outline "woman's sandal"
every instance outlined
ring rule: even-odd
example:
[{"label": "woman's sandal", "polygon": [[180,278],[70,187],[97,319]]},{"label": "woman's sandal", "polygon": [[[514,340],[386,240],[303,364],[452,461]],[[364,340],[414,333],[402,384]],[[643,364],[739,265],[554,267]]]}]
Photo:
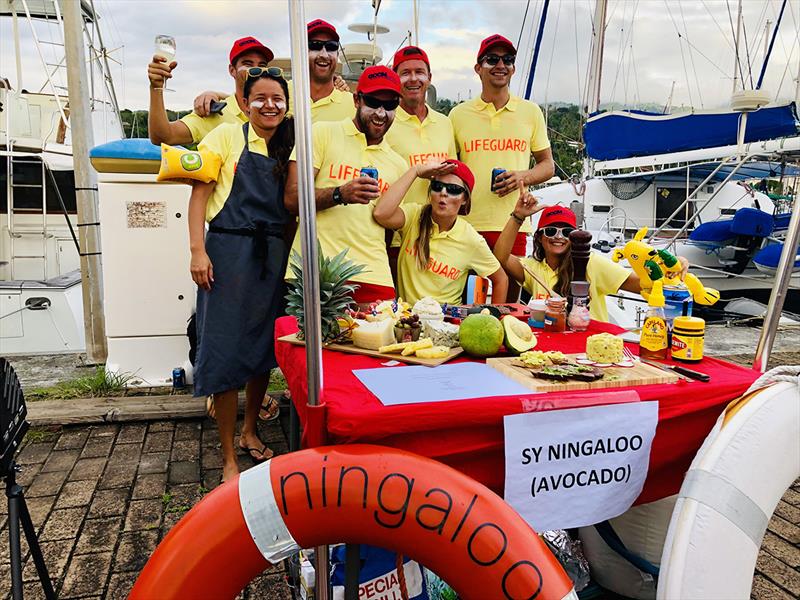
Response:
[{"label": "woman's sandal", "polygon": [[275,453],[264,444],[261,448],[252,448],[239,445],[239,449],[247,453],[255,463],[261,463],[271,459]]},{"label": "woman's sandal", "polygon": [[213,395],[206,396],[206,409],[208,417],[215,421],[215,409]]},{"label": "woman's sandal", "polygon": [[274,421],[280,417],[280,405],[277,399],[269,394],[266,394],[258,415],[259,419],[266,422]]}]

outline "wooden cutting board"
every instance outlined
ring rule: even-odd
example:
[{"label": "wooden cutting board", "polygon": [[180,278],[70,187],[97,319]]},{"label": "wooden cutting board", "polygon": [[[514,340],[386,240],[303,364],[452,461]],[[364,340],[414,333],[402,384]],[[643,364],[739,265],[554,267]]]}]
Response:
[{"label": "wooden cutting board", "polygon": [[[604,375],[602,379],[591,382],[572,380],[560,381],[533,377],[530,370],[512,365],[518,359],[510,357],[502,358],[487,358],[486,363],[508,377],[537,392],[564,391],[569,391],[589,389],[602,389],[665,383],[673,383],[679,380],[679,376],[675,373],[664,371],[636,360],[634,367],[610,367],[602,368]],[[576,354],[567,355],[571,362],[575,362]]]},{"label": "wooden cutting board", "polygon": [[[352,344],[341,344],[335,343],[326,345],[325,344],[324,349],[338,351],[347,353],[364,355],[387,360],[396,360],[410,364],[428,366],[438,366],[458,356],[463,353],[463,349],[460,347],[451,348],[448,356],[441,358],[421,358],[414,356],[402,356],[400,352],[394,353],[381,353],[375,350],[370,350],[357,347]],[[305,346],[305,341],[297,338],[297,334],[291,334],[279,338],[278,341],[287,342],[294,345]]]}]

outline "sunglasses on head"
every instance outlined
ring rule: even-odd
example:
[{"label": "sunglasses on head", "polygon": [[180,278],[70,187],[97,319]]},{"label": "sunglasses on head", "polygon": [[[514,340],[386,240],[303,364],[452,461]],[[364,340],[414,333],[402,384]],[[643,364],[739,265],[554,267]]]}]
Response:
[{"label": "sunglasses on head", "polygon": [[571,232],[575,230],[575,228],[570,226],[562,227],[549,226],[541,229],[540,231],[542,231],[544,236],[550,238],[554,238],[560,235],[565,238],[567,238]]},{"label": "sunglasses on head", "polygon": [[488,54],[483,57],[482,62],[486,64],[491,67],[495,66],[502,60],[505,66],[509,66],[514,65],[516,59],[516,55],[512,54],[508,54],[501,56],[494,54]]},{"label": "sunglasses on head", "polygon": [[308,49],[311,51],[320,51],[324,48],[327,52],[332,53],[338,52],[340,46],[339,42],[331,40],[327,41],[319,40],[308,40]]},{"label": "sunglasses on head", "polygon": [[431,190],[434,192],[439,193],[446,189],[447,195],[452,196],[458,196],[466,193],[466,188],[457,184],[447,183],[437,180],[432,180],[431,185]]},{"label": "sunglasses on head", "polygon": [[393,98],[389,100],[382,100],[370,95],[363,94],[359,94],[360,97],[367,106],[372,109],[378,109],[382,107],[388,112],[394,111],[399,106],[400,98]]},{"label": "sunglasses on head", "polygon": [[278,67],[249,67],[247,71],[248,78],[258,78],[266,74],[271,77],[276,78],[283,78],[283,70]]}]

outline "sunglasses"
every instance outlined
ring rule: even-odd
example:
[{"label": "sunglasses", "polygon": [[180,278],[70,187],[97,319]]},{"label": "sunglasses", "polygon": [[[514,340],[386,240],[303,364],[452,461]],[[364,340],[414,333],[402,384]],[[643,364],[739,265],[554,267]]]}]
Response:
[{"label": "sunglasses", "polygon": [[494,54],[488,54],[483,57],[482,62],[486,64],[491,67],[495,66],[502,60],[505,66],[510,66],[514,65],[516,59],[516,55],[512,54],[508,54],[501,56]]},{"label": "sunglasses", "polygon": [[340,45],[338,41],[308,40],[308,49],[311,51],[320,51],[324,48],[327,52],[332,53],[338,52]]},{"label": "sunglasses", "polygon": [[398,107],[400,102],[399,98],[395,98],[388,100],[381,100],[373,96],[363,94],[359,94],[359,96],[368,107],[376,110],[382,107],[388,112],[394,111]]},{"label": "sunglasses", "polygon": [[446,189],[447,195],[456,197],[467,192],[466,188],[457,184],[447,183],[437,180],[432,180],[431,185],[431,190],[434,192],[439,193]]},{"label": "sunglasses", "polygon": [[278,67],[249,67],[247,71],[248,78],[257,78],[261,77],[265,74],[271,77],[276,78],[283,78],[284,73],[282,69]]},{"label": "sunglasses", "polygon": [[548,226],[540,229],[545,237],[551,238],[555,238],[559,235],[564,238],[568,238],[570,233],[576,229],[568,226],[566,227],[562,227]]}]

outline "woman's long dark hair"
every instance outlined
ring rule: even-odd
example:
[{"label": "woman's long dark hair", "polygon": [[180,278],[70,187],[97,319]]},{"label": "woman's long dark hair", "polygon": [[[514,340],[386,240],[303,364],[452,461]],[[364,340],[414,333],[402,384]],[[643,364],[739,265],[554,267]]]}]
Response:
[{"label": "woman's long dark hair", "polygon": [[[284,183],[287,175],[289,159],[295,143],[295,137],[294,122],[292,117],[286,116],[276,129],[267,145],[269,157],[277,161],[273,172],[274,176]],[[288,111],[290,98],[287,82],[283,77],[274,77],[264,70],[259,77],[248,77],[244,84],[243,95],[249,102],[249,96],[256,81],[260,79],[268,79],[278,82],[284,92]]]},{"label": "woman's long dark hair", "polygon": [[[556,270],[557,280],[554,291],[565,298],[569,297],[570,291],[570,285],[573,274],[571,255],[571,245],[565,253],[561,255],[559,265]],[[541,240],[543,233],[540,229],[534,234],[533,241],[533,258],[539,261],[545,261],[545,252]]]},{"label": "woman's long dark hair", "polygon": [[[433,228],[432,207],[430,200],[431,190],[429,185],[428,194],[428,198],[429,202],[424,206],[420,213],[419,220],[419,234],[414,244],[416,252],[416,260],[417,266],[421,271],[427,268],[430,256],[430,240]],[[468,215],[471,208],[471,196],[468,188],[464,187],[466,202],[459,210],[459,214]]]}]

